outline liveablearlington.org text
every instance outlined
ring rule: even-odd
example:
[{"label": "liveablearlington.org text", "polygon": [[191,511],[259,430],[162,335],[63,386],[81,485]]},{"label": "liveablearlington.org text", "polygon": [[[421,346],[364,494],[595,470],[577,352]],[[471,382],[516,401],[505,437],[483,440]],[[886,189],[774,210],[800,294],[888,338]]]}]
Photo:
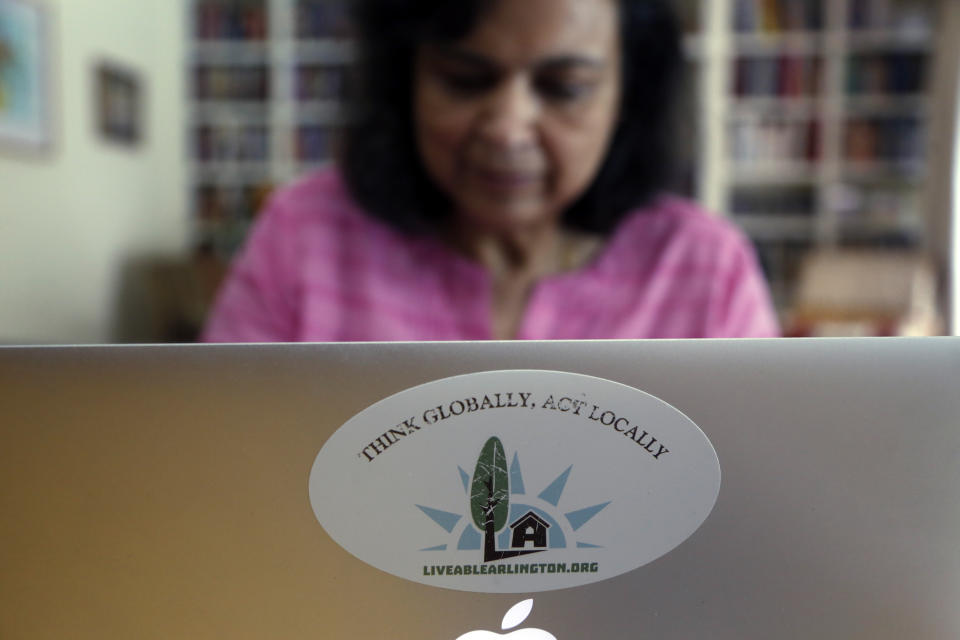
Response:
[{"label": "liveablearlington.org text", "polygon": [[574,573],[599,573],[599,567],[597,562],[590,563],[532,563],[528,564],[464,565],[423,565],[423,576],[514,575],[539,574]]}]

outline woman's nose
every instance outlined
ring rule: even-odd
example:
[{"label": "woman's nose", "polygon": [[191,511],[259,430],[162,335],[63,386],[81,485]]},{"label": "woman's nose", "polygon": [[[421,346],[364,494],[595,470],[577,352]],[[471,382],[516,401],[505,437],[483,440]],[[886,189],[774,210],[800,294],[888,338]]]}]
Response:
[{"label": "woman's nose", "polygon": [[525,146],[535,140],[537,123],[540,113],[540,104],[528,81],[521,77],[507,79],[489,95],[482,116],[480,131],[484,139],[494,145],[507,148],[513,148]]}]

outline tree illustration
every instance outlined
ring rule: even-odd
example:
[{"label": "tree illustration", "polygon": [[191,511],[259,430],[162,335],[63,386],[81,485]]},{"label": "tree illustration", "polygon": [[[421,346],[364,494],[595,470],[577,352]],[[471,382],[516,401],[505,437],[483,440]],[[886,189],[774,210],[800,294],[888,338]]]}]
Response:
[{"label": "tree illustration", "polygon": [[504,448],[498,437],[490,437],[484,445],[478,458],[471,485],[470,500],[470,510],[473,521],[477,528],[484,532],[484,561],[487,562],[542,551],[540,550],[496,550],[496,535],[507,523],[509,515],[509,476]]}]

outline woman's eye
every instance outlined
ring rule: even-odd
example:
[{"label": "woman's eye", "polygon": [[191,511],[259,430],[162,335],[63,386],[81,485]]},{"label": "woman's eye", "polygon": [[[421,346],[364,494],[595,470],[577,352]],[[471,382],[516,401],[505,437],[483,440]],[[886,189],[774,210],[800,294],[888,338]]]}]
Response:
[{"label": "woman's eye", "polygon": [[495,83],[494,79],[486,75],[476,74],[448,73],[440,75],[441,82],[450,90],[456,93],[465,94],[473,94],[480,93],[492,87]]},{"label": "woman's eye", "polygon": [[589,83],[574,81],[551,79],[544,79],[536,82],[537,90],[545,97],[551,100],[566,101],[572,101],[586,96],[592,89],[593,85]]}]

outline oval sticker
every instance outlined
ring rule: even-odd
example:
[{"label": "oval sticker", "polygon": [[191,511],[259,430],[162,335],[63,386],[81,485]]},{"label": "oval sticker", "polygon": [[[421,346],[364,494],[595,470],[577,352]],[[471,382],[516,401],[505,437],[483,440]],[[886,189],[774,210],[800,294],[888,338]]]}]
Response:
[{"label": "oval sticker", "polygon": [[360,412],[335,432],[316,456],[309,480],[310,499],[316,517],[333,540],[362,561],[398,577],[433,586],[474,592],[505,593],[547,591],[598,582],[633,570],[667,553],[695,533],[711,511],[719,493],[720,467],[714,448],[701,430],[677,409],[650,395],[626,385],[586,375],[551,371],[496,371],[463,375],[431,382],[397,393]]}]

